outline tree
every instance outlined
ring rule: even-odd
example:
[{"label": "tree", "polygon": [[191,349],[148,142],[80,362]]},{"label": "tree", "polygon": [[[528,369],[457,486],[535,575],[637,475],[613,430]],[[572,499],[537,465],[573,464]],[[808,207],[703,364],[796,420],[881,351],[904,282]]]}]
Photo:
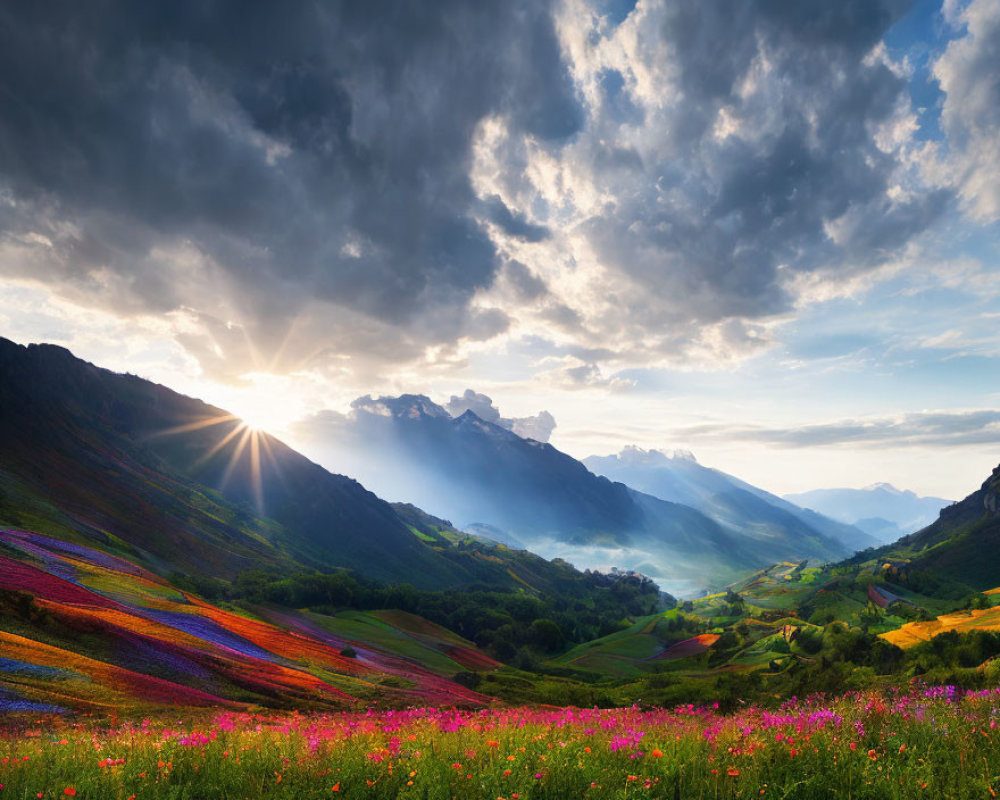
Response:
[{"label": "tree", "polygon": [[540,618],[534,620],[529,627],[529,641],[544,652],[551,653],[559,650],[564,646],[565,637],[562,631],[556,623],[549,619]]}]

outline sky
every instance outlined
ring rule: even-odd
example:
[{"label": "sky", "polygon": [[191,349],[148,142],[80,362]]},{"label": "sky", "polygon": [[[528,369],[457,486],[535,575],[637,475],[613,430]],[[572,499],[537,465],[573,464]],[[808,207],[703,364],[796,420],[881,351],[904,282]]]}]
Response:
[{"label": "sky", "polygon": [[472,391],[574,457],[613,453],[627,445],[694,452],[700,461],[778,493],[880,482],[957,500],[979,486],[1000,458],[1000,2],[844,0],[660,0],[458,0],[301,3],[106,1],[99,5],[43,1],[0,6],[0,334],[17,342],[54,342],[101,366],[140,375],[226,408],[308,452],[318,444],[293,433],[322,410],[346,411],[356,397],[422,392],[443,405]]}]

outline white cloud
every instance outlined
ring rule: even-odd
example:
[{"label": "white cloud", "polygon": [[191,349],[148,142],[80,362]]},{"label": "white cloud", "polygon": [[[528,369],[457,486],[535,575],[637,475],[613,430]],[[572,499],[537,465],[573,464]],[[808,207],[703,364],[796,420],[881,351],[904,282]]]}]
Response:
[{"label": "white cloud", "polygon": [[942,126],[947,136],[949,152],[945,160],[946,177],[959,191],[965,208],[974,219],[985,223],[1000,219],[1000,71],[997,67],[1000,44],[1000,5],[993,0],[974,0],[959,12],[954,3],[946,5],[945,14],[951,21],[967,26],[965,35],[953,40],[935,63],[933,71],[945,95],[941,116]]}]

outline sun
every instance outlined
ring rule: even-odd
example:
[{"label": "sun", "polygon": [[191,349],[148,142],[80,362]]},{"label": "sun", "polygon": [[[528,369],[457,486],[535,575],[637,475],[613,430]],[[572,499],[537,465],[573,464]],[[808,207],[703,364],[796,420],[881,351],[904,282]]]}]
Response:
[{"label": "sun", "polygon": [[236,414],[242,425],[254,432],[271,434],[282,429],[287,423],[286,415],[281,414],[279,409],[253,408]]},{"label": "sun", "polygon": [[288,425],[295,419],[295,406],[279,391],[247,393],[243,396],[233,399],[229,407],[233,414],[250,430],[277,436],[286,431]]}]

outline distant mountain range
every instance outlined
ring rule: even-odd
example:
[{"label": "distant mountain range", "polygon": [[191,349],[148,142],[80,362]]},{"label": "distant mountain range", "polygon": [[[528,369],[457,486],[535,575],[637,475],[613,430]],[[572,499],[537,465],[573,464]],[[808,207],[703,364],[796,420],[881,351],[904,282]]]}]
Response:
[{"label": "distant mountain range", "polygon": [[950,505],[953,501],[935,497],[920,497],[911,491],[900,490],[887,483],[879,483],[860,489],[841,488],[835,489],[820,489],[801,493],[784,495],[784,499],[804,508],[811,509],[841,522],[850,524],[863,530],[881,542],[890,542],[925,527],[933,522],[942,508]]},{"label": "distant mountain range", "polygon": [[656,450],[645,450],[635,447],[626,447],[617,455],[588,457],[582,462],[592,471],[664,500],[693,507],[725,526],[763,540],[778,538],[784,542],[813,541],[824,547],[829,539],[852,551],[876,545],[876,540],[861,530],[795,504],[718,470],[701,466],[690,452],[684,451],[668,456]]},{"label": "distant mountain range", "polygon": [[[810,513],[723,474],[697,467],[703,474],[684,478],[693,484],[690,492],[660,492],[641,482],[631,485],[596,474],[583,463],[545,443],[525,438],[467,411],[456,417],[423,395],[404,395],[397,397],[359,398],[349,416],[325,412],[297,430],[318,460],[335,470],[349,470],[383,496],[413,503],[454,521],[459,527],[494,531],[492,538],[510,537],[547,556],[562,556],[582,567],[615,566],[635,569],[653,577],[673,593],[685,593],[724,582],[727,577],[777,561],[795,559],[836,560],[874,542],[860,531]],[[694,488],[699,481],[720,484]]]}]

